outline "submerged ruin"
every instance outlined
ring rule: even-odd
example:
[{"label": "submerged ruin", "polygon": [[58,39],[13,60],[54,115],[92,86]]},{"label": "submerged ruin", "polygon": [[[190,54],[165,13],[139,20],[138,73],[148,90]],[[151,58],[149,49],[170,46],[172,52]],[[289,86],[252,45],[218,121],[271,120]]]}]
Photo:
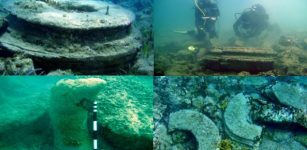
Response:
[{"label": "submerged ruin", "polygon": [[268,71],[274,69],[274,58],[276,57],[276,53],[274,50],[270,49],[265,49],[246,47],[223,47],[225,48],[216,49],[212,49],[207,52],[207,54],[201,61],[204,65],[204,67],[210,69],[223,72],[224,71],[248,71],[254,73],[260,72],[263,71]]},{"label": "submerged ruin", "polygon": [[4,2],[3,7],[9,13],[5,20],[9,26],[4,29],[4,31],[0,38],[0,44],[3,50],[12,53],[22,54],[33,59],[35,67],[42,68],[47,71],[59,69],[70,69],[81,74],[97,74],[114,72],[129,67],[134,61],[138,51],[141,46],[139,31],[132,25],[134,21],[135,17],[132,12],[112,3],[95,0],[80,1],[76,0],[13,0]]}]

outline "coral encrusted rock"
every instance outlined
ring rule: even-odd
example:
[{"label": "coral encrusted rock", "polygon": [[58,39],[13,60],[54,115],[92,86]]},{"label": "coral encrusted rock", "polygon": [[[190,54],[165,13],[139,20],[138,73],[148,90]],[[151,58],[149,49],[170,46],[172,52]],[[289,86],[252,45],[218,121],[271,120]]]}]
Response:
[{"label": "coral encrusted rock", "polygon": [[153,92],[152,77],[126,77],[122,78],[121,77],[117,78],[105,78],[108,83],[105,90],[100,91],[96,98],[98,109],[97,115],[98,121],[98,125],[100,129],[99,136],[109,143],[114,149],[123,150],[145,150],[153,148]]},{"label": "coral encrusted rock", "polygon": [[173,143],[170,135],[168,135],[167,129],[165,125],[161,124],[159,124],[156,128],[154,132],[154,149],[159,150],[166,150],[171,149],[172,145],[172,143]]}]

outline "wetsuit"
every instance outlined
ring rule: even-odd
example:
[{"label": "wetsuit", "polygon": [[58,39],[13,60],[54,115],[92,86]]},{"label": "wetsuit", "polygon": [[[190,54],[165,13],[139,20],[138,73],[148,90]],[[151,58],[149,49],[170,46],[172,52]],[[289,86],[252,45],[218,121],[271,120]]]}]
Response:
[{"label": "wetsuit", "polygon": [[206,33],[210,35],[209,36],[210,38],[214,38],[217,37],[216,29],[215,28],[215,24],[217,20],[217,17],[221,15],[220,14],[218,7],[216,3],[206,2],[206,0],[198,0],[198,5],[200,8],[205,14],[205,17],[204,15],[197,7],[195,10],[195,25],[197,30],[198,36],[202,37],[206,35]]},{"label": "wetsuit", "polygon": [[248,38],[252,37],[257,36],[264,30],[266,29],[269,23],[268,22],[269,17],[268,16],[265,11],[264,7],[258,4],[259,5],[254,5],[253,7],[242,13],[242,14],[235,23],[233,27],[235,32],[237,36],[244,38]]}]

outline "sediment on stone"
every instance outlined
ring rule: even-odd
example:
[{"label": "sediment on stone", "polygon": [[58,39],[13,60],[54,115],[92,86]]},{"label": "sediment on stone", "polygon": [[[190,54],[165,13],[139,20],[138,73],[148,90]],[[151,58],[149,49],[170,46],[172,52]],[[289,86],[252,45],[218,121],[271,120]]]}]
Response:
[{"label": "sediment on stone", "polygon": [[224,71],[248,71],[252,73],[254,73],[271,70],[274,68],[274,58],[276,54],[272,49],[261,49],[245,47],[224,47],[226,48],[208,50],[205,57],[200,60],[203,64],[204,69],[208,69],[220,71],[226,72]]},{"label": "sediment on stone", "polygon": [[291,107],[286,107],[279,105],[271,103],[264,104],[260,103],[256,101],[253,102],[252,107],[251,113],[253,120],[263,123],[282,125],[290,125],[295,126],[299,125],[307,129],[307,114],[303,111],[299,109]]},{"label": "sediment on stone", "polygon": [[272,87],[272,92],[279,102],[284,105],[289,106],[300,109],[306,112],[307,112],[307,99],[306,101],[307,94],[307,90],[306,90],[302,87],[299,85],[294,85],[288,84],[284,82],[279,82]]},{"label": "sediment on stone", "polygon": [[233,138],[232,139],[245,144],[253,147],[258,145],[257,144],[261,136],[262,130],[263,129],[259,126],[251,123],[250,124],[251,120],[249,116],[250,111],[250,107],[248,103],[249,100],[241,93],[233,97],[230,101],[224,113],[225,129],[225,130],[229,137]]},{"label": "sediment on stone", "polygon": [[[35,67],[41,68],[47,71],[59,69],[70,69],[81,74],[86,74],[117,73],[123,70],[129,69],[134,64],[138,52],[141,47],[141,37],[140,33],[132,24],[134,20],[134,14],[128,10],[108,2],[94,0],[84,1],[72,1],[64,0],[51,3],[48,1],[30,1],[12,0],[4,3],[4,6],[10,14],[8,18],[9,25],[8,30],[11,32],[5,32],[0,38],[0,45],[6,51],[14,53],[21,53],[34,60]],[[111,12],[108,15],[103,12],[108,6]],[[87,12],[88,9],[95,11],[93,12]],[[53,14],[58,12],[58,16]]]},{"label": "sediment on stone", "polygon": [[52,124],[54,127],[53,134],[54,132],[54,139],[55,147],[61,149],[92,149],[92,143],[88,128],[86,126],[86,122],[88,118],[88,112],[93,108],[91,108],[94,101],[94,98],[99,91],[102,90],[106,83],[107,82],[99,78],[83,78],[79,79],[63,79],[57,82],[53,88],[50,100],[50,109],[49,111]]},{"label": "sediment on stone", "polygon": [[99,92],[95,99],[97,102],[97,107],[98,124],[100,129],[99,136],[109,143],[113,148],[120,150],[134,150],[153,149],[153,132],[152,119],[153,113],[152,106],[153,100],[152,102],[151,90],[146,83],[138,82],[131,80],[128,78],[118,78],[114,79],[110,78],[106,78],[106,80],[109,84],[105,87],[109,90]]},{"label": "sediment on stone", "polygon": [[198,143],[197,148],[198,146],[198,150],[214,150],[218,148],[218,144],[221,139],[218,128],[217,127],[211,119],[210,119],[201,113],[191,110],[181,110],[170,114],[169,118],[168,127],[169,131],[182,130],[191,132],[195,136],[196,140]]}]

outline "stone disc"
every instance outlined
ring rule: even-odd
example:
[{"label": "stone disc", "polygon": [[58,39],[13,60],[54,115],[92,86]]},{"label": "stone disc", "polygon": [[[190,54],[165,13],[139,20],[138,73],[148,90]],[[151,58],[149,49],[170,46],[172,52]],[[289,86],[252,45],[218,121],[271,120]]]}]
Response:
[{"label": "stone disc", "polygon": [[32,23],[66,29],[85,30],[97,29],[104,28],[114,28],[126,26],[130,25],[134,19],[134,15],[132,12],[121,7],[108,2],[106,2],[95,0],[9,0],[4,3],[4,8],[14,15],[21,19],[25,20]]},{"label": "stone disc", "polygon": [[119,67],[126,67],[136,56],[137,52],[140,47],[140,42],[136,39],[140,36],[138,32],[134,32],[134,33],[121,39],[110,41],[103,43],[97,43],[99,49],[91,49],[90,46],[79,47],[83,49],[75,52],[67,52],[57,53],[59,52],[46,51],[44,47],[23,41],[23,40],[16,38],[9,33],[3,34],[0,38],[0,45],[10,52],[19,53],[23,54],[32,58],[36,66],[44,68],[53,69],[69,69],[74,68],[75,71],[80,71],[86,73],[94,74],[104,72],[112,72],[117,71]]}]

